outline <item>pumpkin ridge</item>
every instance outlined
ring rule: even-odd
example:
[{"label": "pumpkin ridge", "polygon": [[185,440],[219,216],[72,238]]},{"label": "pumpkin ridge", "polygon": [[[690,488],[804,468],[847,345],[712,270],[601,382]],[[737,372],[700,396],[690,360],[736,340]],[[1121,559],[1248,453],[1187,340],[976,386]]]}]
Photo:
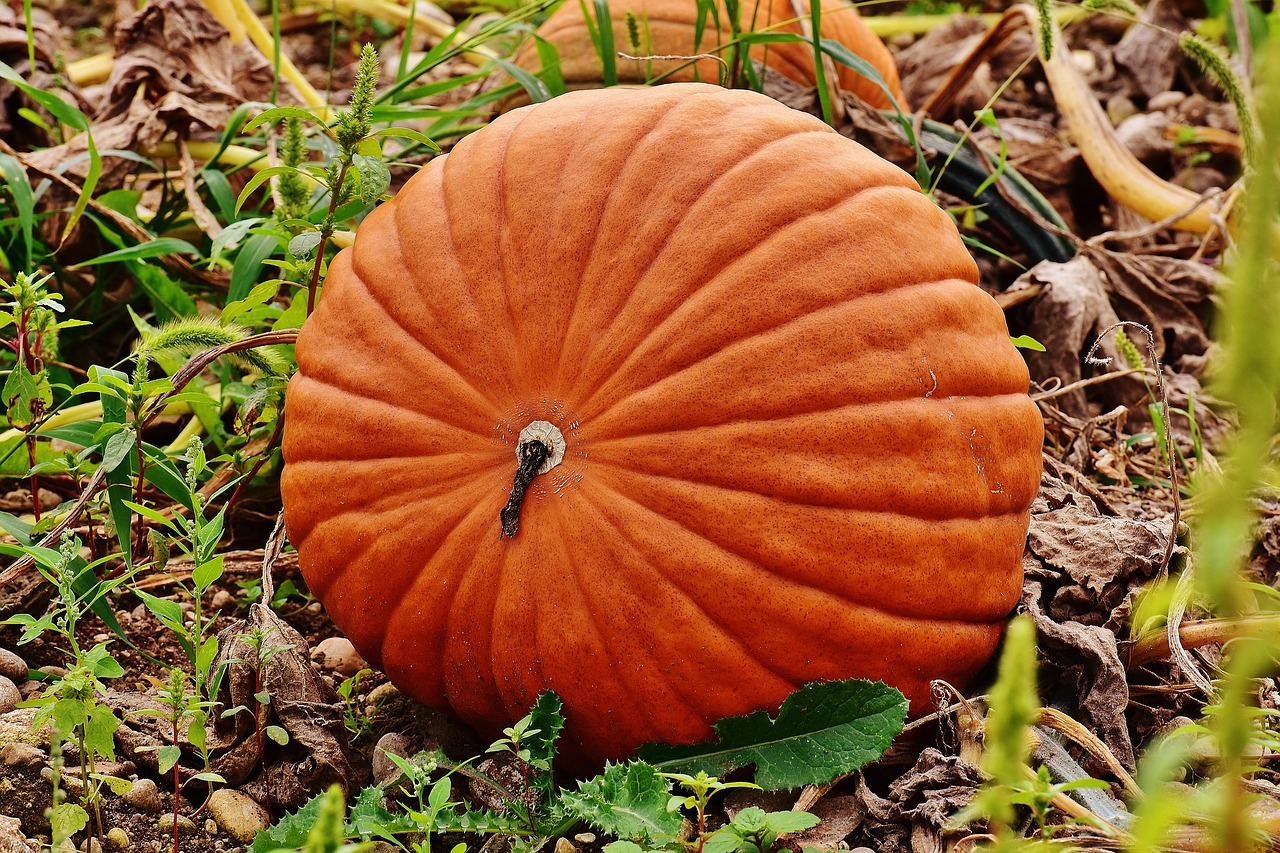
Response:
[{"label": "pumpkin ridge", "polygon": [[[569,574],[579,598],[585,605],[585,609],[593,634],[594,644],[602,659],[601,671],[608,674],[609,679],[619,687],[615,694],[625,697],[640,718],[647,720],[642,703],[633,687],[627,680],[633,668],[614,665],[618,652],[609,641],[610,632],[603,629],[600,618],[600,611],[583,580],[581,566],[574,549],[567,547],[565,538],[556,538],[556,542],[561,544],[561,555],[569,569]],[[522,713],[528,703],[527,697],[513,697],[513,701],[507,702],[509,713]],[[491,631],[496,634],[499,627],[497,619],[490,619]],[[493,660],[495,671],[498,661]],[[542,650],[539,645],[539,659]]]},{"label": "pumpkin ridge", "polygon": [[[582,398],[579,408],[584,420],[601,418],[632,395],[644,389],[627,389],[626,393],[604,403],[596,403],[596,397],[634,365],[645,360],[654,339],[687,322],[681,315],[681,310],[702,293],[733,274],[738,267],[754,264],[754,255],[778,240],[782,240],[795,228],[803,228],[808,220],[827,215],[848,205],[856,205],[863,196],[881,190],[900,190],[904,187],[866,186],[842,197],[830,206],[819,210],[812,210],[773,229],[764,240],[747,247],[728,264],[710,271],[709,277],[691,288],[664,318],[654,323],[612,373],[605,376],[589,394],[583,389],[574,389]],[[828,302],[824,307],[843,304],[861,297],[899,291],[909,284],[893,283],[888,287],[860,293],[835,302]],[[619,323],[627,323],[626,306],[632,303],[630,297],[604,334],[612,333]],[[708,347],[708,352],[681,368],[694,365],[718,352],[719,348]],[[912,284],[936,284],[933,279]],[[743,341],[754,336],[734,338],[732,342]],[[645,282],[641,277],[632,294]],[[782,325],[762,329],[766,332]]]},{"label": "pumpkin ridge", "polygon": [[[357,289],[352,289],[352,293],[361,293],[368,297],[369,303],[381,312],[390,322],[380,325],[380,334],[386,335],[386,327],[393,328],[399,336],[406,339],[429,358],[448,369],[461,384],[474,394],[476,399],[489,405],[490,411],[487,415],[495,420],[500,418],[501,407],[494,398],[477,387],[469,373],[444,358],[440,348],[430,348],[410,332],[399,320],[393,310],[383,299],[383,290],[368,287],[352,264],[352,273],[362,285]],[[475,430],[407,406],[397,406],[406,410],[416,412],[431,419],[471,434],[484,435]],[[321,381],[329,387],[355,394],[337,384],[309,377],[315,381]],[[387,401],[363,395],[355,395],[372,400]],[[448,408],[449,413],[455,413],[455,409]],[[395,239],[400,240],[397,232]]]},{"label": "pumpkin ridge", "polygon": [[[600,208],[600,221],[604,221],[609,213],[621,183],[620,179],[634,159],[643,142],[651,137],[658,129],[681,105],[680,101],[673,99],[667,109],[660,113],[638,138],[634,139],[626,156],[619,165],[614,175],[608,177],[611,187]],[[566,368],[572,372],[580,369],[580,364],[570,362],[566,354],[567,334],[561,341],[556,362],[556,385],[560,385]],[[576,271],[575,278],[581,280],[592,266],[599,245],[602,228],[593,228],[592,244],[589,251],[585,253],[581,269]],[[567,315],[566,329],[573,329],[578,316],[583,287],[573,287],[573,300]],[[589,141],[585,136],[575,141],[575,149]],[[597,112],[606,101],[598,101],[591,112]],[[676,232],[684,216],[672,226],[671,233]],[[639,282],[638,277],[632,286],[632,293]]]},{"label": "pumpkin ridge", "polygon": [[[803,224],[810,219],[833,211],[869,192],[883,187],[865,186],[857,189],[850,195],[840,197],[830,207],[802,211],[800,216],[776,227],[764,240],[749,247],[729,264],[713,270],[709,278],[695,285],[663,320],[652,326],[645,335],[613,371],[602,376],[594,389],[574,388],[575,396],[582,401],[578,407],[584,420],[602,416],[626,397],[615,399],[597,411],[590,409],[597,395],[641,356],[640,352],[654,336],[665,330],[674,319],[680,308],[708,287],[718,281],[784,232]],[[629,321],[625,317],[627,307],[631,305],[635,294],[645,282],[653,266],[665,253],[670,240],[698,204],[692,203],[646,266],[636,277],[636,282],[627,300],[619,309],[608,329],[604,330],[606,337],[618,324]],[[768,145],[760,148],[708,185],[707,191],[765,149]],[[802,131],[779,139],[786,139],[812,131]]]},{"label": "pumpkin ridge", "polygon": [[[448,421],[434,414],[430,414],[402,403],[365,395],[311,374],[303,373],[304,377],[310,382],[320,385],[336,393],[373,404],[383,406],[403,412],[420,419],[444,425],[459,432],[483,438],[487,437],[486,433]],[[502,417],[495,404],[493,417],[495,421]],[[448,411],[455,411],[446,407]]]},{"label": "pumpkin ridge", "polygon": [[[392,233],[382,236],[394,238],[400,257],[405,258],[404,245],[405,235],[415,233],[415,229],[406,225],[404,219],[411,216],[410,209],[416,204],[430,203],[446,209],[446,201],[443,190],[445,165],[449,162],[447,153],[436,158],[420,172],[424,176],[420,181],[407,183],[401,191],[386,204],[394,205],[394,228],[386,229]],[[469,300],[473,318],[485,318],[484,308],[476,296],[466,270],[457,251],[457,244],[452,234],[452,219],[445,215],[445,228],[449,235],[447,242],[453,264],[459,277],[467,281],[467,286],[455,288],[453,292],[462,294]],[[419,271],[406,263],[402,263],[414,288],[420,292],[428,290],[432,283],[419,280]],[[494,364],[502,364],[505,355],[489,346],[489,357]],[[447,361],[443,362],[461,377],[466,377],[466,372],[459,366]],[[379,307],[390,316],[390,309],[379,301]],[[485,399],[493,400],[472,386],[474,391]],[[413,193],[412,204],[405,203]],[[424,184],[422,180],[432,180],[433,184]],[[381,258],[374,258],[373,262],[381,264]],[[418,184],[422,184],[424,189],[418,190]],[[443,248],[443,244],[437,241],[437,246]],[[426,200],[419,196],[430,196]]]},{"label": "pumpkin ridge", "polygon": [[[746,336],[737,338],[703,354],[695,360],[682,365],[647,384],[630,389],[625,396],[618,397],[611,406],[594,414],[594,418],[601,418],[614,407],[623,404],[633,397],[656,388],[664,383],[677,381],[682,374],[698,368],[710,360],[721,356],[735,348],[753,345],[758,338],[781,332],[791,326],[801,326],[823,312],[839,310],[864,299],[872,299],[889,296],[896,298],[901,293],[917,288],[929,288],[952,281],[960,282],[969,287],[977,287],[972,283],[959,278],[938,281],[922,280],[895,286],[889,290],[873,291],[856,294],[812,308],[802,316],[784,317],[780,323],[754,330]],[[991,334],[982,330],[975,331],[958,327],[952,330],[955,340],[968,339],[975,343],[991,343]],[[878,396],[873,400],[852,403],[848,405],[860,405],[913,399],[916,395],[904,395],[900,397]],[[944,400],[962,397],[997,395],[975,391],[971,393],[953,393],[934,395],[930,399]],[[630,356],[615,373],[620,373],[635,356]],[[1007,392],[1025,395],[1025,391],[1011,389]],[[989,379],[996,379],[998,371],[994,369]],[[806,414],[810,412],[796,410],[791,414]],[[1017,385],[1024,386],[1027,381],[1024,377]],[[614,434],[609,438],[620,438],[625,436]],[[830,367],[834,363],[824,363],[822,367]],[[878,347],[878,351],[890,351]],[[719,424],[704,424],[711,427]]]},{"label": "pumpkin ridge", "polygon": [[[762,670],[787,685],[786,693],[791,693],[803,686],[759,659],[748,645],[742,641],[689,593],[681,582],[680,577],[688,578],[689,574],[674,577],[663,570],[651,559],[645,556],[643,562],[655,575],[671,584],[687,602],[704,617],[703,625],[713,625],[721,635],[752,660]],[[638,543],[633,536],[629,536],[626,530],[597,503],[587,499],[587,504],[593,509],[603,522],[613,529],[621,539],[634,546]],[[752,567],[772,575],[768,568],[757,561],[721,548],[727,553],[738,558]],[[628,503],[656,516],[665,518],[639,502],[624,498],[624,503]],[[620,493],[607,484],[595,480],[595,486],[610,492],[613,497],[621,497]],[[644,550],[636,547],[636,554],[644,555]],[[687,526],[667,518],[687,530]],[[670,626],[659,626],[660,631]],[[698,537],[696,531],[689,531]],[[710,541],[700,536],[705,541]]]},{"label": "pumpkin ridge", "polygon": [[[608,484],[596,481],[596,486],[609,491],[623,503],[629,503],[688,532],[710,546],[756,568],[769,576],[770,581],[783,588],[792,587],[825,596],[852,610],[874,613],[923,624],[974,626],[985,626],[1003,624],[1007,619],[1007,612],[990,619],[967,619],[924,617],[908,612],[901,612],[895,609],[887,602],[872,604],[858,601],[828,589],[822,589],[775,570],[772,566],[759,559],[742,552],[695,529],[681,519],[663,512],[659,509],[624,495]],[[1026,514],[1010,512],[1009,514]]]},{"label": "pumpkin ridge", "polygon": [[[450,194],[443,189],[449,183],[447,173],[452,161],[445,159],[440,169],[440,202],[444,211],[446,241],[460,272],[465,278],[464,292],[473,294],[479,292],[476,281],[469,275],[453,225],[454,221],[463,221],[476,215],[475,209],[465,211],[461,217],[450,205]],[[515,110],[488,126],[496,128],[500,127],[507,133],[501,146],[497,146],[502,152],[492,180],[504,197],[502,203],[505,208],[505,195],[501,189],[503,168],[510,144],[511,136],[526,119],[530,111]],[[501,290],[506,308],[504,315],[507,322],[505,330],[513,340],[518,339],[508,288],[508,283],[504,280]],[[513,372],[522,370],[522,364],[501,365],[507,370],[509,378],[513,378]],[[500,232],[494,237],[494,251],[502,257]],[[486,312],[477,302],[480,317],[484,317]],[[504,276],[506,268],[504,258],[501,262]],[[465,145],[471,139],[464,139],[460,145]],[[500,229],[503,223],[497,223]]]},{"label": "pumpkin ridge", "polygon": [[607,484],[597,483],[599,487],[607,489],[624,502],[640,507],[652,514],[688,531],[710,546],[753,566],[769,576],[771,582],[776,583],[780,588],[793,587],[827,597],[852,611],[872,613],[925,625],[986,626],[1002,624],[1007,620],[1007,613],[991,619],[965,619],[924,617],[910,613],[899,612],[886,605],[859,602],[839,593],[816,587],[780,573],[765,563],[711,538],[692,528],[685,522],[648,505],[624,496]]},{"label": "pumpkin ridge", "polygon": [[[627,300],[618,309],[617,316],[621,316],[637,290],[641,286],[656,262],[660,259],[665,252],[671,240],[683,227],[694,209],[703,198],[720,184],[732,170],[732,168],[716,177],[703,188],[702,192],[685,207],[680,216],[671,226],[654,251],[650,255],[646,265],[635,273]],[[773,140],[757,149],[739,164],[753,157],[774,141],[790,138],[801,133],[826,132],[819,130],[804,130]],[[567,369],[576,374],[580,373],[580,359],[571,359],[567,365],[562,360],[562,371],[559,378],[563,380],[563,369]],[[583,400],[584,395],[595,392],[588,389],[575,387],[573,391],[574,396],[585,404],[589,399]],[[570,316],[570,327],[576,318],[582,287],[575,294],[573,312]],[[598,382],[595,391],[608,382],[613,374],[605,374]],[[597,233],[593,241],[592,258],[598,241],[600,229],[595,229]],[[754,104],[743,104],[733,111],[758,107]],[[589,260],[583,268],[583,275],[590,269]],[[631,149],[633,154],[640,147],[636,145]],[[668,84],[674,88],[684,84]],[[615,175],[615,186],[620,183]],[[562,349],[562,359],[567,358]],[[606,211],[602,209],[602,219]]]},{"label": "pumpkin ridge", "polygon": [[[975,514],[933,515],[923,515],[917,511],[893,510],[870,508],[841,503],[803,501],[774,497],[790,506],[840,510],[884,517],[916,519],[934,522],[973,521],[978,522],[988,519],[1024,514],[1025,510],[1013,506],[1002,510],[975,512]],[[608,467],[634,475],[658,478],[692,485],[705,489],[714,489],[763,497],[770,497],[751,488],[738,488],[722,484],[689,479],[672,474],[630,469],[611,462],[592,459],[592,465]]]}]

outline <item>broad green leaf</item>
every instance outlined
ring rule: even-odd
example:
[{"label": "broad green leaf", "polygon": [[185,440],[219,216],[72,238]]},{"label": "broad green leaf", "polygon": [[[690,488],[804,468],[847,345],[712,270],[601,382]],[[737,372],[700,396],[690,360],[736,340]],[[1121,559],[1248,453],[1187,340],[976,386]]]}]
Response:
[{"label": "broad green leaf", "polygon": [[114,472],[123,463],[125,459],[135,447],[136,435],[132,429],[125,429],[114,433],[107,441],[103,451],[102,465],[110,472]]},{"label": "broad green leaf", "polygon": [[380,157],[360,154],[353,156],[352,163],[359,175],[359,191],[362,202],[366,205],[374,205],[387,190],[390,184],[390,174],[387,166]]},{"label": "broad green leaf", "polygon": [[625,764],[607,764],[603,774],[580,783],[578,792],[563,791],[562,801],[569,812],[603,832],[625,839],[653,839],[676,835],[683,819],[679,812],[669,811],[667,805],[670,798],[670,782],[656,773],[653,766],[641,761],[632,761]]},{"label": "broad green leaf", "polygon": [[223,556],[218,556],[196,567],[192,574],[192,581],[198,593],[202,594],[223,574]]},{"label": "broad green leaf", "polygon": [[289,735],[285,729],[276,725],[269,725],[265,727],[264,732],[269,739],[280,745],[286,745],[289,741]]},{"label": "broad green leaf", "polygon": [[66,736],[85,723],[88,718],[88,710],[85,701],[77,698],[61,698],[55,704],[53,710],[53,721],[58,730]]},{"label": "broad green leaf", "polygon": [[110,708],[103,705],[96,705],[89,714],[85,724],[85,747],[91,752],[105,758],[109,761],[115,761],[114,744],[114,735],[120,724],[119,720],[115,717]]},{"label": "broad green leaf", "polygon": [[909,704],[900,692],[882,683],[854,680],[808,684],[782,702],[776,721],[763,711],[723,720],[714,726],[719,741],[680,747],[649,743],[639,749],[639,756],[663,771],[691,773],[702,770],[718,778],[739,767],[756,764],[756,783],[769,790],[791,789],[810,784],[821,785],[852,772],[881,756],[901,730]]},{"label": "broad green leaf", "polygon": [[175,601],[160,598],[141,590],[134,591],[146,608],[164,622],[171,625],[182,626],[182,611],[180,605]]},{"label": "broad green leaf", "polygon": [[314,254],[321,240],[322,236],[319,231],[311,230],[297,234],[288,242],[288,253],[294,257],[303,260],[311,258]]},{"label": "broad green leaf", "polygon": [[49,817],[51,832],[55,837],[68,838],[84,829],[88,825],[89,817],[85,809],[78,805],[64,802],[53,808],[50,813]]},{"label": "broad green leaf", "polygon": [[169,744],[162,747],[157,751],[158,767],[158,772],[162,775],[166,774],[171,770],[181,757],[181,748],[173,744]]},{"label": "broad green leaf", "polygon": [[231,223],[213,239],[210,250],[208,264],[211,268],[218,260],[224,250],[235,247],[241,240],[245,238],[252,227],[263,221],[260,217],[251,217]]}]

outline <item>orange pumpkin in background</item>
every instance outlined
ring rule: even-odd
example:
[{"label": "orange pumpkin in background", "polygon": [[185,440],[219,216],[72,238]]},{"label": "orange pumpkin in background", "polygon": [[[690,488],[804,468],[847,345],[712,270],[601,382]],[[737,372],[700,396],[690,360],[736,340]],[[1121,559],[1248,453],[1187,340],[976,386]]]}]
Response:
[{"label": "orange pumpkin in background", "polygon": [[[663,55],[686,56],[701,53],[718,53],[730,36],[727,15],[721,3],[719,25],[708,14],[700,42],[695,28],[699,17],[697,0],[609,0],[609,11],[615,49],[634,55],[655,56]],[[558,49],[560,70],[569,89],[601,87],[603,72],[600,56],[591,37],[580,0],[568,0],[537,29],[538,36]],[[905,110],[905,102],[893,56],[862,19],[855,7],[841,0],[823,0],[821,23],[823,37],[837,41],[873,65]],[[712,58],[691,62],[649,60],[639,61],[618,58],[615,63],[619,83],[645,83],[661,75],[663,82],[720,81],[723,67]],[[809,20],[809,0],[758,0],[741,4],[742,29],[802,34],[802,23]],[[752,46],[750,56],[805,87],[815,85],[813,49],[809,43],[772,43]],[[879,85],[846,65],[836,64],[839,86],[878,108],[890,108],[891,102]],[[543,68],[535,45],[529,41],[517,52],[514,63],[534,73]],[[633,49],[626,19],[630,12],[637,21],[642,45]]]},{"label": "orange pumpkin in background", "polygon": [[[354,245],[334,258],[320,305],[301,332],[287,403],[282,486],[286,522],[308,584],[358,650],[403,690],[492,734],[524,715],[541,690],[554,689],[565,701],[567,751],[581,767],[627,756],[644,741],[699,742],[720,718],[776,707],[805,682],[856,677],[884,680],[904,691],[915,714],[929,708],[931,678],[964,685],[991,656],[1021,589],[1021,554],[1041,466],[1042,419],[1027,395],[1028,373],[953,224],[903,172],[815,119],[753,92],[696,84],[576,92],[505,115],[430,163],[360,225]],[[511,498],[519,467],[532,479],[514,515]]]}]

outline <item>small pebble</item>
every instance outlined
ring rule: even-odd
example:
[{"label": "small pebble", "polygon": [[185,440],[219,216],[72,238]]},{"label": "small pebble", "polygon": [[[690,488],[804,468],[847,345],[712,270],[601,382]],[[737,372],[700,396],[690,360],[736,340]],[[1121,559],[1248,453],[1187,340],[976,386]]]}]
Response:
[{"label": "small pebble", "polygon": [[307,612],[318,615],[323,612],[323,606],[318,600],[307,605],[306,610]]},{"label": "small pebble", "polygon": [[412,748],[411,740],[399,732],[389,732],[381,737],[376,744],[372,759],[372,774],[375,785],[384,785],[396,779],[401,771],[387,755],[392,754],[402,758],[408,757]]},{"label": "small pebble", "polygon": [[211,818],[207,818],[204,823],[204,830],[206,835],[216,835],[218,831],[218,825],[216,821]]},{"label": "small pebble", "polygon": [[361,669],[368,666],[367,662],[358,654],[349,640],[343,637],[330,637],[320,642],[312,652],[312,660],[325,668],[345,677],[352,676]]},{"label": "small pebble", "polygon": [[10,678],[0,675],[0,713],[6,713],[14,709],[17,703],[22,700],[21,692]]},{"label": "small pebble", "polygon": [[212,596],[210,604],[213,609],[220,611],[228,609],[234,606],[236,602],[235,597],[228,590],[220,589]]},{"label": "small pebble", "polygon": [[145,812],[156,813],[162,811],[164,807],[158,787],[155,782],[150,779],[143,778],[134,781],[128,792],[124,795],[124,799],[131,805]]},{"label": "small pebble", "polygon": [[585,832],[575,835],[575,840],[582,844],[589,844],[595,842],[597,837],[594,833]]},{"label": "small pebble", "polygon": [[1148,111],[1155,111],[1164,112],[1171,109],[1176,109],[1186,97],[1185,93],[1177,91],[1164,91],[1153,95],[1148,102]]},{"label": "small pebble", "polygon": [[26,767],[45,763],[46,755],[40,748],[34,745],[16,741],[11,742],[0,748],[0,762],[7,766],[20,767]]},{"label": "small pebble", "polygon": [[555,842],[554,853],[578,853],[577,849],[567,838],[561,837]]},{"label": "small pebble", "polygon": [[66,675],[68,671],[64,668],[53,665],[39,667],[39,672],[59,677],[62,677]]},{"label": "small pebble", "polygon": [[80,850],[84,853],[103,853],[102,845],[96,837],[90,836],[86,841],[82,843]]},{"label": "small pebble", "polygon": [[[173,831],[174,823],[174,815],[170,812],[166,812],[157,818],[157,825],[161,832],[171,836]],[[192,820],[187,817],[182,815],[178,815],[177,820],[178,830],[180,835],[192,834],[196,831],[196,827]]]},{"label": "small pebble", "polygon": [[28,674],[28,667],[23,658],[8,649],[0,647],[0,675],[17,683],[21,683],[27,680]]},{"label": "small pebble", "polygon": [[399,691],[394,685],[389,682],[384,682],[370,691],[367,697],[367,703],[369,707],[375,708],[399,695]]},{"label": "small pebble", "polygon": [[119,827],[113,827],[107,832],[106,837],[107,844],[114,849],[121,850],[127,849],[130,845],[130,838],[125,830]]},{"label": "small pebble", "polygon": [[266,810],[251,797],[238,790],[224,788],[215,791],[207,800],[207,809],[215,823],[212,835],[219,828],[238,842],[244,844],[251,843],[258,832],[267,828],[270,823],[270,817]]}]

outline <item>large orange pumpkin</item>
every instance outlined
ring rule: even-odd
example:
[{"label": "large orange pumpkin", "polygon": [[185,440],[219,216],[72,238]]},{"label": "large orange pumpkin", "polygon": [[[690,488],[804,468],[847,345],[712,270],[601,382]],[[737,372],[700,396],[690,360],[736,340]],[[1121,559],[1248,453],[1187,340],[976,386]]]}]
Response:
[{"label": "large orange pumpkin", "polygon": [[[699,17],[697,0],[609,0],[609,11],[615,49],[635,55],[687,55],[718,52],[731,35],[726,14],[721,3],[719,28],[708,15],[700,42],[695,28]],[[591,38],[580,0],[568,0],[538,29],[538,36],[557,48],[562,76],[570,89],[601,86],[603,72],[600,56]],[[894,60],[883,43],[862,20],[856,8],[843,0],[822,0],[822,36],[839,42],[875,67],[901,106],[905,102]],[[615,61],[619,83],[644,83],[660,75],[665,83],[698,80],[715,82],[720,79],[721,65],[708,58],[695,63],[672,60],[633,61],[619,58]],[[741,17],[743,30],[802,33],[800,20],[809,18],[808,0],[760,0],[742,3]],[[813,49],[809,43],[772,43],[752,46],[751,56],[796,82],[810,86],[815,84]],[[837,65],[839,86],[879,108],[890,108],[890,101],[879,85],[845,65]],[[515,57],[515,63],[533,72],[542,69],[534,44],[526,43]],[[641,48],[632,48],[626,17],[630,12],[637,20],[641,35]]]},{"label": "large orange pumpkin", "polygon": [[[625,756],[645,741],[691,742],[708,737],[718,718],[776,706],[805,682],[852,677],[883,679],[905,691],[917,713],[928,707],[930,678],[964,683],[989,659],[1020,589],[1022,548],[1040,469],[1041,418],[1027,395],[1028,373],[952,222],[897,168],[814,119],[755,93],[697,84],[577,92],[507,114],[428,165],[360,226],[353,246],[334,258],[320,305],[298,337],[298,373],[288,389],[282,487],[287,525],[307,581],[356,648],[404,690],[491,732],[518,719],[545,688],[564,697],[570,742],[588,762]],[[513,536],[500,521],[521,464],[538,466],[530,436],[541,437],[557,465],[531,479]]]}]

